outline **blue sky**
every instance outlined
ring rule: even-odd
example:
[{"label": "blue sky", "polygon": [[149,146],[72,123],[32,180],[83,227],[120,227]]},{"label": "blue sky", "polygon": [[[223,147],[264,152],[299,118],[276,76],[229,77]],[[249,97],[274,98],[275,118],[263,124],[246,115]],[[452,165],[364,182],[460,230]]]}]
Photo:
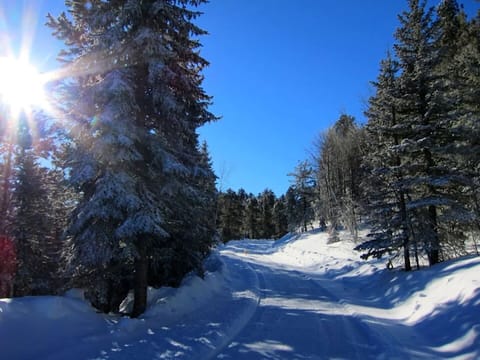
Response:
[{"label": "blue sky", "polygon": [[213,111],[224,118],[206,127],[200,132],[208,141],[218,175],[222,177],[223,187],[244,188],[249,192],[257,193],[268,187],[274,190],[278,195],[286,191],[290,183],[288,173],[292,172],[297,163],[307,157],[313,140],[344,112],[353,115],[361,122],[366,100],[372,92],[368,82],[375,79],[379,62],[392,43],[392,34],[397,25],[396,16],[406,2],[377,0],[358,1],[280,0],[241,1],[224,0],[214,1],[203,7],[204,15],[198,22],[211,34],[203,39],[203,56],[212,63],[205,73],[205,88],[214,98]]},{"label": "blue sky", "polygon": [[[213,97],[212,111],[223,118],[200,129],[201,138],[208,141],[216,172],[223,188],[243,189],[256,194],[269,187],[278,195],[285,192],[290,184],[288,173],[292,172],[299,161],[307,158],[312,143],[319,133],[331,126],[342,112],[352,115],[360,122],[364,121],[363,113],[367,99],[373,93],[369,82],[377,77],[379,63],[393,43],[393,33],[398,25],[397,14],[406,8],[407,0],[213,0],[200,8],[205,13],[196,22],[210,34],[201,39],[203,46],[201,53],[211,64],[205,71],[204,89]],[[43,70],[54,67],[59,45],[50,35],[50,30],[43,26],[47,11],[57,16],[63,8],[62,0],[4,1],[0,2],[0,45],[5,39],[5,34],[9,33],[11,43],[21,43],[21,19],[31,12],[24,30],[33,34],[31,49],[33,62]],[[480,7],[474,0],[463,0],[466,10],[472,14]]]}]

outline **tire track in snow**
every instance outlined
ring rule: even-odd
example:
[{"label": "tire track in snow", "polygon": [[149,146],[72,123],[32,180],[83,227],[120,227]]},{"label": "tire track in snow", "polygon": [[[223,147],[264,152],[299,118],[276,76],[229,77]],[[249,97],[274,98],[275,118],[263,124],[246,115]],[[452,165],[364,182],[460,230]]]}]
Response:
[{"label": "tire track in snow", "polygon": [[[343,351],[340,358],[365,359],[364,353],[373,349],[357,344],[363,348],[358,352],[344,346],[345,337],[353,339],[363,339],[368,332],[363,330],[362,324],[338,315],[346,312],[343,305],[339,304],[336,297],[327,291],[313,280],[300,275],[299,271],[272,269],[259,264],[247,265],[257,271],[261,293],[257,309],[250,319],[236,336],[230,338],[228,343],[216,352],[217,358],[240,359],[321,359],[339,355],[337,351]],[[317,308],[319,304],[327,304],[328,309]],[[328,310],[334,310],[333,317]],[[321,301],[316,298],[327,298]]]},{"label": "tire track in snow", "polygon": [[[227,326],[228,329],[222,337],[222,341],[216,344],[215,349],[206,355],[205,359],[208,360],[216,358],[220,354],[228,347],[237,336],[247,325],[251,321],[259,306],[261,299],[260,279],[257,272],[247,262],[237,258],[235,260],[237,263],[236,268],[240,262],[243,266],[243,270],[247,270],[251,275],[253,280],[249,287],[255,296],[256,298],[251,305],[246,307],[239,316],[236,316],[232,323]],[[233,285],[234,281],[233,276],[231,273],[233,269],[232,262],[232,258],[229,256],[224,256],[224,263],[225,267],[231,266],[231,268],[225,270],[229,274],[227,277]],[[232,284],[232,292],[238,296],[246,295],[245,291],[241,292],[236,292]],[[245,273],[242,272],[242,277],[245,277]]]},{"label": "tire track in snow", "polygon": [[[358,287],[348,290],[342,280],[332,276],[328,271],[323,274],[307,273],[297,266],[281,262],[273,262],[268,257],[272,252],[259,247],[251,248],[238,246],[223,253],[243,264],[232,271],[247,271],[255,276],[254,287],[258,297],[255,308],[251,308],[248,317],[243,316],[236,320],[232,331],[227,331],[228,335],[208,358],[241,359],[320,359],[333,357],[355,359],[409,359],[421,355],[408,345],[424,343],[413,328],[389,317],[383,318],[381,313],[389,310],[380,308],[379,314],[375,313],[379,304],[374,303],[369,306]],[[334,256],[325,262],[326,267],[333,261],[339,260]],[[307,332],[304,340],[296,332]],[[314,341],[320,344],[316,347],[311,345]],[[288,339],[282,332],[290,334]],[[303,324],[309,330],[302,329]]]},{"label": "tire track in snow", "polygon": [[[247,358],[258,359],[268,358],[277,359],[318,359],[336,357],[354,359],[402,359],[415,358],[415,353],[406,347],[416,335],[413,329],[405,327],[395,322],[380,324],[383,319],[375,319],[357,309],[352,293],[345,289],[341,281],[319,275],[312,277],[297,268],[291,270],[287,267],[277,268],[257,261],[256,257],[245,258],[234,254],[235,258],[242,262],[244,268],[256,275],[255,288],[258,293],[258,302],[247,318],[243,317],[236,327],[208,359],[218,358],[239,359]],[[322,345],[316,350],[309,341],[295,340],[288,342],[273,329],[271,323],[288,331],[288,322],[296,324],[294,318],[287,318],[293,314],[304,316],[309,313],[308,331],[318,335],[316,341]]]},{"label": "tire track in snow", "polygon": [[[347,316],[341,319],[346,326],[348,334],[353,337],[358,336],[358,332],[362,332],[367,338],[372,340],[374,346],[369,346],[370,351],[375,353],[374,359],[416,359],[419,354],[412,351],[408,354],[408,347],[412,340],[416,338],[415,343],[424,342],[421,336],[417,333],[413,327],[404,326],[398,321],[383,319],[383,321],[389,322],[388,326],[381,326],[382,319],[372,319],[371,315],[363,313],[357,309],[355,305],[352,305],[352,294],[348,294],[344,286],[339,285],[340,280],[327,279],[323,278],[313,279],[305,274],[301,274],[330,296],[332,300],[336,301],[338,305]],[[331,284],[328,287],[320,285],[321,282]],[[364,357],[360,351],[358,359],[363,359]],[[361,348],[366,347],[359,344]]]}]

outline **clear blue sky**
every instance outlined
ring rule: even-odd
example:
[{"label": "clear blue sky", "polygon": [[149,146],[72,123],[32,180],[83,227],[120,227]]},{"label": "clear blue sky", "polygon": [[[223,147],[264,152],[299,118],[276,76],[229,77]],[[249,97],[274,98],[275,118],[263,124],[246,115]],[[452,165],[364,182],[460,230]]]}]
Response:
[{"label": "clear blue sky", "polygon": [[[205,72],[204,88],[213,99],[212,111],[222,119],[201,129],[200,136],[208,142],[217,175],[221,178],[223,188],[243,189],[256,194],[270,187],[278,196],[286,191],[290,183],[288,175],[299,161],[307,158],[312,143],[319,133],[332,125],[341,113],[349,113],[362,123],[366,101],[373,91],[369,83],[376,78],[380,61],[393,44],[393,34],[398,24],[397,15],[408,5],[405,0],[212,0],[200,8],[205,14],[196,22],[210,34],[202,38],[202,55],[212,64]],[[43,26],[47,11],[57,16],[63,8],[63,0],[14,1],[0,0],[0,46],[5,40],[5,34],[9,33],[11,43],[21,43],[21,19],[30,14],[25,26],[27,32],[33,33],[32,50],[32,61],[42,69],[51,68],[60,46],[50,35],[50,30]],[[479,6],[475,0],[461,0],[469,14],[474,14]],[[433,6],[438,1],[430,0]],[[30,30],[36,25],[36,31]]]}]

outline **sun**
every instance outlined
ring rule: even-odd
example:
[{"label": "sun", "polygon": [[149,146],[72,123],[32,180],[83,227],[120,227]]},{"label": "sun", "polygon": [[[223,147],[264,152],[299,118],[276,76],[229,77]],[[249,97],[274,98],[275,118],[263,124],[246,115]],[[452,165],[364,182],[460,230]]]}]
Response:
[{"label": "sun", "polygon": [[0,103],[8,107],[13,115],[17,115],[23,111],[28,113],[37,108],[45,108],[47,103],[45,88],[46,81],[44,76],[41,75],[35,67],[27,61],[11,57],[0,57]]}]

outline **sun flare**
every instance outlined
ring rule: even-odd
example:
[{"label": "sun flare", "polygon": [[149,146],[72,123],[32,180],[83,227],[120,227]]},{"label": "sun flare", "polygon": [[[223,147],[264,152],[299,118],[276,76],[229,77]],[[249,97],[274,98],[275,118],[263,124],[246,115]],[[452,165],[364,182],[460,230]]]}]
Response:
[{"label": "sun flare", "polygon": [[30,112],[35,108],[45,108],[47,101],[44,87],[45,83],[44,75],[43,77],[33,65],[26,61],[10,57],[0,57],[0,102],[8,107],[13,114],[17,114],[22,111]]}]

